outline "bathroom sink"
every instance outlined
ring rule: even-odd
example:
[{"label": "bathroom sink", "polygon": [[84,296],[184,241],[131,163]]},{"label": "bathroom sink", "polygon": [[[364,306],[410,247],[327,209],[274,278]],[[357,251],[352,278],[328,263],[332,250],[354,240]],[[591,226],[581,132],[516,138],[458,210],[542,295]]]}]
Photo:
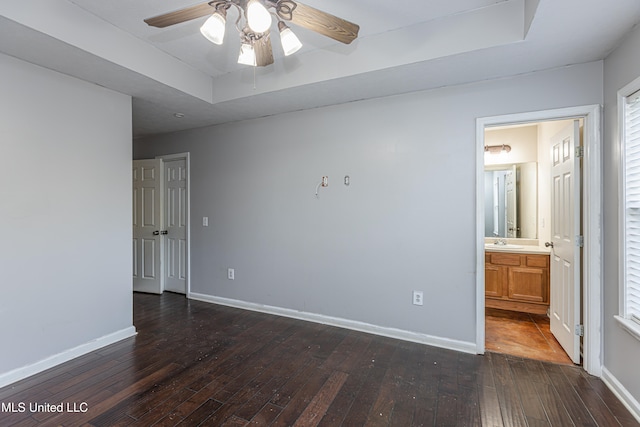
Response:
[{"label": "bathroom sink", "polygon": [[508,244],[502,244],[504,245],[497,244],[487,243],[489,244],[485,244],[485,249],[496,250],[505,250],[518,249],[522,249],[523,247],[522,245]]}]

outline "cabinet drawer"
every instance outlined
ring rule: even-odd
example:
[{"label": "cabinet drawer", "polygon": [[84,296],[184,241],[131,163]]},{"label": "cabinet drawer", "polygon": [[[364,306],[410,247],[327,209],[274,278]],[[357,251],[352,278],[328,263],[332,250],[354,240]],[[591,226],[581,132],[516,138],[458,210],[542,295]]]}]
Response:
[{"label": "cabinet drawer", "polygon": [[521,266],[520,254],[504,253],[490,253],[491,264],[498,265]]},{"label": "cabinet drawer", "polygon": [[527,255],[526,258],[526,266],[530,267],[534,267],[547,268],[549,265],[549,256],[545,255]]}]

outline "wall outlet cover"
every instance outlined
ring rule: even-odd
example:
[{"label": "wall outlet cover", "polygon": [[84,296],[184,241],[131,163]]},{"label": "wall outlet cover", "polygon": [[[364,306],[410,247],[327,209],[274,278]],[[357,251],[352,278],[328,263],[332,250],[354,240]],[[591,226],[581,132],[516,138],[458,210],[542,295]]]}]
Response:
[{"label": "wall outlet cover", "polygon": [[422,306],[423,304],[423,292],[421,291],[413,291],[413,304],[415,305]]}]

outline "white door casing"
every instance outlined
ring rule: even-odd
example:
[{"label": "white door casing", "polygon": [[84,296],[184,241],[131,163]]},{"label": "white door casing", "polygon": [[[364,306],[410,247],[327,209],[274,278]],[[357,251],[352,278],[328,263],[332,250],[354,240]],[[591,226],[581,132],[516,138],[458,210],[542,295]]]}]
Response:
[{"label": "white door casing", "polygon": [[161,159],[153,159],[149,160],[133,160],[133,287],[133,291],[161,294],[164,288],[163,269],[163,237],[160,233],[162,229],[162,193],[161,189],[163,172]]},{"label": "white door casing", "polygon": [[551,145],[552,156],[551,171],[551,237],[552,243],[550,272],[551,284],[550,307],[550,323],[552,332],[574,363],[580,363],[580,337],[576,329],[580,323],[581,257],[578,239],[581,233],[580,220],[580,193],[581,189],[580,158],[575,155],[575,148],[580,145],[580,129],[578,120],[575,120],[552,138]]},{"label": "white door casing", "polygon": [[[583,367],[590,374],[598,377],[602,375],[603,358],[602,337],[603,320],[602,315],[603,284],[602,229],[602,202],[603,198],[602,187],[603,171],[602,152],[601,105],[588,105],[477,118],[476,123],[476,208],[476,271],[484,271],[485,261],[484,245],[485,241],[485,216],[484,196],[485,192],[484,167],[485,130],[489,127],[579,118],[584,118],[584,151],[582,176],[583,194],[582,220],[584,237],[583,257],[583,320],[585,324],[583,342]],[[485,354],[485,287],[484,274],[476,274],[476,353]]]},{"label": "white door casing", "polygon": [[166,238],[165,245],[165,290],[185,294],[187,289],[186,283],[187,273],[187,194],[187,176],[186,159],[164,160],[164,205]]}]

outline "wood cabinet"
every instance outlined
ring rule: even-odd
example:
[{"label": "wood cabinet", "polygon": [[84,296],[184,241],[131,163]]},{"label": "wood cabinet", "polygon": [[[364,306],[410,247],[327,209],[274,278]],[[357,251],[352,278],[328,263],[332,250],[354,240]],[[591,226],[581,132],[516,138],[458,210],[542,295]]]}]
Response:
[{"label": "wood cabinet", "polygon": [[485,256],[485,295],[486,307],[533,313],[545,314],[549,305],[550,286],[549,273],[549,254],[538,254],[491,252],[486,251]]}]

